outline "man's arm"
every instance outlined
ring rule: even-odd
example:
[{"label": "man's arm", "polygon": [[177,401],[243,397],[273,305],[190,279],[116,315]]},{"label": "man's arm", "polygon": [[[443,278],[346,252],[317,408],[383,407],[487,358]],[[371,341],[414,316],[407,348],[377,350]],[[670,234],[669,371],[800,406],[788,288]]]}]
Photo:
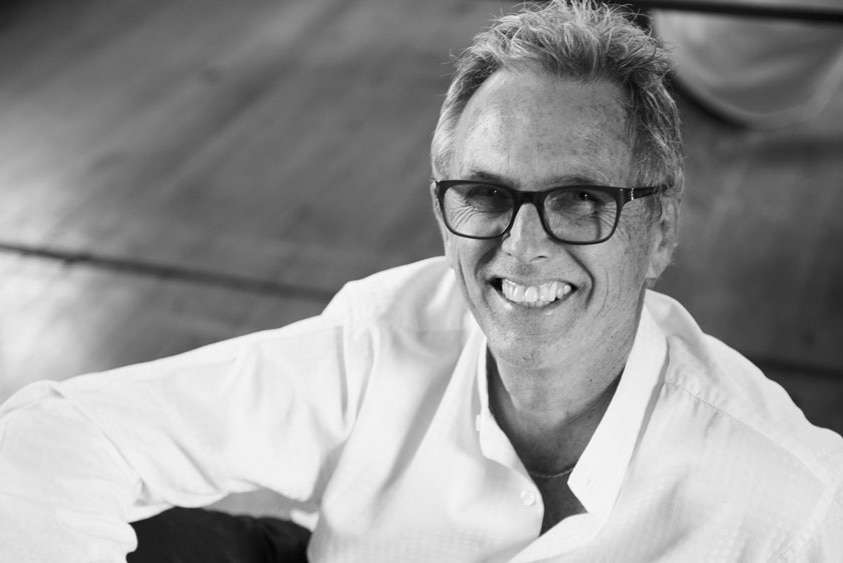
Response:
[{"label": "man's arm", "polygon": [[135,537],[128,523],[171,506],[198,506],[208,504],[229,493],[267,487],[304,502],[318,502],[326,456],[345,440],[360,392],[350,389],[343,351],[343,330],[320,317],[275,331],[237,339],[169,359],[55,383],[39,383],[24,390],[0,408],[0,561],[94,562],[121,561],[135,546]]},{"label": "man's arm", "polygon": [[11,410],[0,418],[0,560],[23,562],[83,561],[98,562],[124,561],[126,553],[135,549],[135,535],[127,524],[129,512],[141,485],[139,478],[100,430],[45,384],[28,388],[7,407]]}]

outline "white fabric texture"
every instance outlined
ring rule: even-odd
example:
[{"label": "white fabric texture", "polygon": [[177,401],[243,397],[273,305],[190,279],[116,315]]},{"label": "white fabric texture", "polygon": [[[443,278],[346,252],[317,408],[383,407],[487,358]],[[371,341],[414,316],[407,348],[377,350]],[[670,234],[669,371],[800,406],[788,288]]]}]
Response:
[{"label": "white fabric texture", "polygon": [[733,350],[701,332],[684,308],[668,297],[649,291],[635,343],[613,400],[568,482],[588,513],[568,518],[541,536],[542,497],[488,409],[484,336],[469,314],[445,260],[436,258],[378,274],[345,287],[321,316],[285,327],[227,341],[175,357],[57,383],[41,382],[25,388],[0,408],[0,559],[5,562],[121,562],[136,544],[129,522],[172,506],[204,506],[228,493],[267,488],[320,510],[308,555],[314,563],[326,562],[741,561],[843,561],[843,440],[833,432],[811,426],[783,390]]}]

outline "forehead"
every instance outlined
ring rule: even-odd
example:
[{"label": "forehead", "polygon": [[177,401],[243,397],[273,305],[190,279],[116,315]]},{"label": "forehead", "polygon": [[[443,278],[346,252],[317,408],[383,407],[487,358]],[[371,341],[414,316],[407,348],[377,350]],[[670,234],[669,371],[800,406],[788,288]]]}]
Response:
[{"label": "forehead", "polygon": [[488,174],[500,177],[514,184],[540,189],[548,184],[582,181],[625,186],[631,175],[632,153],[625,112],[620,101],[623,95],[619,87],[606,81],[583,82],[529,72],[519,73],[503,70],[490,77],[470,99],[457,125],[451,172],[458,178],[473,174]]}]

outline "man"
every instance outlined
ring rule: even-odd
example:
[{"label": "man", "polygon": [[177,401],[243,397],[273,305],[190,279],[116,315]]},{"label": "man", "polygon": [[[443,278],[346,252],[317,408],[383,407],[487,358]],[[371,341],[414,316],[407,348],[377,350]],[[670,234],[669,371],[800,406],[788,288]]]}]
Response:
[{"label": "man", "polygon": [[725,344],[703,334],[680,304],[647,289],[668,265],[675,242],[682,177],[677,112],[664,86],[667,59],[655,40],[607,8],[554,2],[497,20],[461,57],[433,139],[433,203],[444,241],[446,259],[433,259],[378,274],[344,288],[321,316],[283,328],[211,346],[177,357],[57,384],[36,384],[9,400],[0,414],[0,556],[13,561],[119,561],[136,546],[129,523],[172,506],[204,506],[228,493],[268,487],[319,513],[307,553],[311,561],[834,561],[843,559],[843,439],[809,424],[781,389]]}]

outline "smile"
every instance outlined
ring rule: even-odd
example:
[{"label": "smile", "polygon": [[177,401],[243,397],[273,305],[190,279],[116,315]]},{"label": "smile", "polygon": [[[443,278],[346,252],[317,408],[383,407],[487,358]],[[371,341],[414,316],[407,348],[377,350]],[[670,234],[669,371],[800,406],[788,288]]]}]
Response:
[{"label": "smile", "polygon": [[500,288],[501,292],[506,299],[522,306],[535,308],[548,306],[554,302],[572,293],[575,290],[571,284],[559,281],[553,281],[537,285],[523,285],[507,279],[500,279]]}]

